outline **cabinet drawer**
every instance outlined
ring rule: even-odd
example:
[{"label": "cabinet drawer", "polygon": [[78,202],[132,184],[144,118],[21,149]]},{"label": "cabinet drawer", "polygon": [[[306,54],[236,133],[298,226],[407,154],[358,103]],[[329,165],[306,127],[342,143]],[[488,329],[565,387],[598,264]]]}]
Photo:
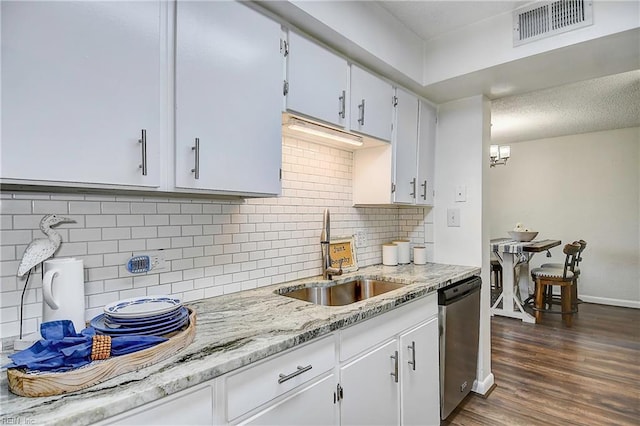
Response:
[{"label": "cabinet drawer", "polygon": [[382,341],[396,335],[420,322],[435,316],[438,314],[437,293],[434,293],[401,307],[340,331],[340,361],[344,361],[378,344]]},{"label": "cabinet drawer", "polygon": [[116,425],[120,426],[131,425],[139,426],[150,425],[171,425],[175,426],[182,425],[213,425],[213,387],[208,384],[193,389],[189,389],[151,403],[99,423],[98,426],[109,425]]},{"label": "cabinet drawer", "polygon": [[225,378],[227,397],[227,420],[229,421],[253,409],[333,368],[335,363],[335,349],[334,336],[330,335],[320,340],[272,357],[261,363],[234,374],[230,374]]}]

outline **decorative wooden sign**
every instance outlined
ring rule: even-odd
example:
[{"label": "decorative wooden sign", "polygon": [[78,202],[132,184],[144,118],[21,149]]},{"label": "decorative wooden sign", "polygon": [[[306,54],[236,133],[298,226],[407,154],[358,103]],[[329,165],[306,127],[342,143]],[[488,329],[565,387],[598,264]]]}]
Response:
[{"label": "decorative wooden sign", "polygon": [[331,241],[330,246],[331,266],[337,268],[340,266],[340,260],[342,260],[342,268],[344,272],[350,272],[358,270],[356,251],[354,238],[352,237],[342,237]]}]

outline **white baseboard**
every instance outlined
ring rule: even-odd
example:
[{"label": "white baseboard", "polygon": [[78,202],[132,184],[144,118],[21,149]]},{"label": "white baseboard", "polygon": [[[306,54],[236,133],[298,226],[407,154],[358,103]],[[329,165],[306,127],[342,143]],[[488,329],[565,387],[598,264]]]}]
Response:
[{"label": "white baseboard", "polygon": [[472,391],[476,393],[481,395],[485,395],[493,386],[495,382],[493,373],[488,374],[482,381],[475,380],[472,388]]},{"label": "white baseboard", "polygon": [[585,302],[599,304],[615,306],[623,307],[636,308],[640,309],[640,301],[636,301],[619,299],[606,298],[600,297],[596,297],[584,295],[579,295],[580,299]]}]

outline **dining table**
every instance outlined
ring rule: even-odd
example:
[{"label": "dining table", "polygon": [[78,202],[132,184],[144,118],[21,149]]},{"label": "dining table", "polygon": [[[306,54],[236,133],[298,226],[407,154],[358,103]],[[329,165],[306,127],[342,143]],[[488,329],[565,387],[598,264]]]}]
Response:
[{"label": "dining table", "polygon": [[527,323],[535,323],[535,317],[524,309],[525,300],[534,291],[530,288],[529,263],[532,257],[537,253],[546,251],[561,244],[561,240],[548,239],[525,242],[519,241],[509,238],[499,238],[490,240],[491,251],[495,255],[502,267],[502,289],[501,293],[491,307],[491,314],[519,319]]}]

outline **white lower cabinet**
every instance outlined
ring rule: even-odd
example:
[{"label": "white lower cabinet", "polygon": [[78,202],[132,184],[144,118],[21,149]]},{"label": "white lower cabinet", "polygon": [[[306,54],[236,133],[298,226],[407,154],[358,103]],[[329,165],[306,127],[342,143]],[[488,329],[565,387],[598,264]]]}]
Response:
[{"label": "white lower cabinet", "polygon": [[437,296],[434,294],[418,300],[407,305],[344,330],[340,332],[340,385],[342,389],[341,406],[341,425],[364,424],[440,425],[439,398],[439,344],[437,310]]},{"label": "white lower cabinet", "polygon": [[336,388],[336,379],[334,373],[304,386],[285,399],[272,405],[239,424],[246,425],[278,425],[282,426],[325,425],[337,424],[336,408],[333,395]]},{"label": "white lower cabinet", "polygon": [[182,425],[212,425],[214,421],[213,406],[213,381],[185,390],[117,416],[98,423],[98,425],[141,426],[147,425],[152,426],[171,425],[175,426]]},{"label": "white lower cabinet", "polygon": [[397,365],[394,356],[397,357],[397,342],[392,340],[358,357],[340,368],[340,385],[344,391],[340,403],[341,425],[389,425],[398,424],[399,414],[399,388],[394,375]]},{"label": "white lower cabinet", "polygon": [[439,373],[438,364],[439,360],[438,333],[438,318],[433,318],[400,336],[400,365],[401,375],[400,379],[401,385],[401,425],[439,425],[440,421],[439,390]]}]

